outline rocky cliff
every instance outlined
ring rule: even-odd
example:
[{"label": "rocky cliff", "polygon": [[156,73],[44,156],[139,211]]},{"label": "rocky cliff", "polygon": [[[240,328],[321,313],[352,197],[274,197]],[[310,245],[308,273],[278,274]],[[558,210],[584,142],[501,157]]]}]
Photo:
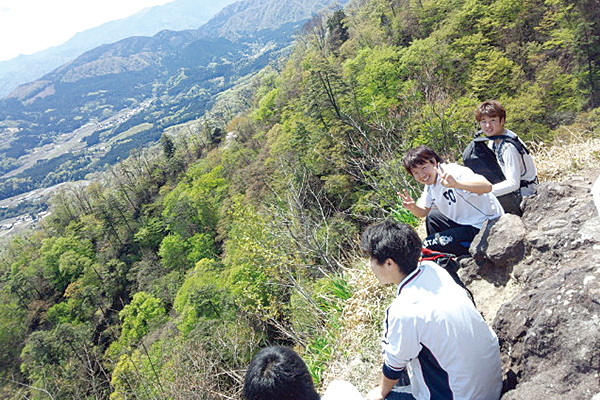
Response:
[{"label": "rocky cliff", "polygon": [[500,340],[505,378],[503,400],[534,399],[600,399],[600,219],[590,190],[598,172],[588,172],[559,183],[549,182],[541,184],[537,195],[526,200],[522,218],[508,214],[484,227],[470,248],[473,257],[461,260],[460,275],[474,293],[478,307],[492,325]]}]

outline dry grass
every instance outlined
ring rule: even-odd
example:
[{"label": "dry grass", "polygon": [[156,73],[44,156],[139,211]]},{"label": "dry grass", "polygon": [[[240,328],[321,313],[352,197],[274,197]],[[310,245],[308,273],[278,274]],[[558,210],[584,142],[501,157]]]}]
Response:
[{"label": "dry grass", "polygon": [[557,132],[555,141],[549,145],[542,144],[533,146],[532,153],[538,172],[538,177],[541,182],[546,181],[559,181],[572,174],[587,169],[596,170],[600,169],[598,163],[600,159],[600,137],[593,132],[582,130],[579,131],[571,127],[561,127]]},{"label": "dry grass", "polygon": [[363,258],[357,257],[349,268],[344,271],[345,278],[353,289],[353,295],[347,302],[342,315],[343,327],[327,370],[323,375],[322,392],[333,379],[342,379],[353,383],[364,395],[376,385],[382,365],[380,344],[382,319],[385,308],[392,302],[395,287],[380,285]]}]

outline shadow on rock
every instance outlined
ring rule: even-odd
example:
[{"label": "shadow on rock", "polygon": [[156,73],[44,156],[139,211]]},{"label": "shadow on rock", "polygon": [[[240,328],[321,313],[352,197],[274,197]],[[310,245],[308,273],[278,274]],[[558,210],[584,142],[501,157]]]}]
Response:
[{"label": "shadow on rock", "polygon": [[513,266],[523,259],[525,255],[525,227],[520,217],[510,214],[506,214],[495,220],[487,221],[473,241],[469,250],[472,258],[462,258],[461,262],[460,278],[467,284],[476,279],[483,279],[496,286],[505,286],[510,279]]},{"label": "shadow on rock", "polygon": [[486,313],[500,341],[504,376],[503,400],[571,399],[600,400],[600,220],[590,192],[592,183],[587,177],[572,177],[566,182],[540,184],[537,195],[524,202],[524,214],[522,218],[507,214],[485,225],[470,246],[471,258],[462,259],[459,276],[466,282],[489,291],[489,295],[477,304],[488,306],[496,300],[499,304]]}]

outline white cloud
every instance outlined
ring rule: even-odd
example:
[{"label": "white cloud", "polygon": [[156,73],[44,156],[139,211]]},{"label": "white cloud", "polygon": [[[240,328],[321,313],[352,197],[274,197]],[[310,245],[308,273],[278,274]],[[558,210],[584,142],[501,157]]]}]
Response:
[{"label": "white cloud", "polygon": [[59,45],[71,38],[76,33],[100,25],[106,22],[128,16],[144,8],[168,3],[173,0],[0,0],[0,61],[9,59],[22,54],[31,54],[49,47]]}]

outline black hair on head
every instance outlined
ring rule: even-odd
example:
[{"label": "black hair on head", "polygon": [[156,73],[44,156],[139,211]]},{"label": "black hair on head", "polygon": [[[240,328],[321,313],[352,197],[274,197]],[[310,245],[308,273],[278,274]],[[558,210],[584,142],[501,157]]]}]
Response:
[{"label": "black hair on head", "polygon": [[389,258],[396,262],[401,268],[403,273],[407,275],[416,269],[421,255],[422,244],[421,240],[414,229],[408,225],[389,220],[369,225],[362,235],[360,248],[366,256],[374,258],[378,264],[382,264]]},{"label": "black hair on head", "polygon": [[435,153],[432,149],[424,145],[420,145],[408,151],[405,155],[403,159],[403,164],[408,173],[412,175],[412,169],[429,162],[438,163],[444,162],[442,158]]},{"label": "black hair on head", "polygon": [[319,400],[320,396],[315,390],[312,378],[305,363],[297,353],[289,348],[281,346],[272,346],[263,349],[252,359],[246,372],[243,390],[244,396],[247,400]]}]

